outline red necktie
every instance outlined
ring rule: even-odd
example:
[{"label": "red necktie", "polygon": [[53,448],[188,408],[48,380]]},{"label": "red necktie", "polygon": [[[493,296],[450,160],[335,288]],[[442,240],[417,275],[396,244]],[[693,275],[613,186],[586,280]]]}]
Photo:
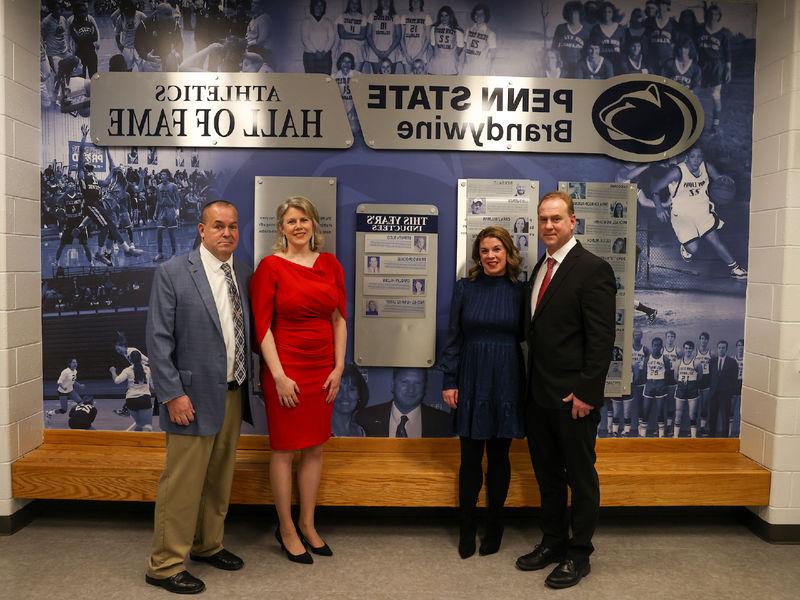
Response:
[{"label": "red necktie", "polygon": [[550,283],[554,266],[556,263],[556,259],[549,257],[547,259],[547,269],[543,280],[538,293],[536,303],[534,310],[537,308],[546,290]]}]

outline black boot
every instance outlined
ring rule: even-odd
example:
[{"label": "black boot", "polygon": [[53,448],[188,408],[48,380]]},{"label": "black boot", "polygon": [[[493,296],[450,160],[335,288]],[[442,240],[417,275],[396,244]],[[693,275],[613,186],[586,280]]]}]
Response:
[{"label": "black boot", "polygon": [[487,443],[488,467],[486,476],[487,490],[487,521],[485,530],[479,550],[480,555],[490,555],[499,551],[504,530],[503,519],[504,506],[507,496],[510,478],[510,464],[508,456],[510,445],[510,439],[500,439],[494,438]]},{"label": "black boot", "polygon": [[468,558],[474,554],[476,550],[476,523],[473,515],[462,515],[460,522],[459,542],[458,547],[459,556],[463,559]]},{"label": "black boot", "polygon": [[488,517],[484,534],[480,544],[479,553],[482,556],[493,554],[498,552],[501,545],[504,528],[502,521],[499,515],[493,515],[491,512]]}]

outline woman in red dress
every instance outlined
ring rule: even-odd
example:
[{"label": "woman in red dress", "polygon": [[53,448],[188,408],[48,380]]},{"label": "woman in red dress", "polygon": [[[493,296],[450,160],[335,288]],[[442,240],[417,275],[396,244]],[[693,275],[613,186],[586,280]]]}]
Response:
[{"label": "woman in red dress", "polygon": [[[275,253],[262,259],[252,279],[250,289],[256,336],[262,352],[261,385],[265,398],[271,448],[270,479],[279,521],[276,537],[290,560],[305,563],[314,562],[305,546],[315,553],[328,556],[333,553],[314,528],[314,513],[322,466],[322,447],[331,435],[332,403],[337,394],[344,365],[346,338],[344,281],[342,268],[334,255],[320,252],[322,237],[317,210],[307,198],[293,196],[278,207],[276,217],[278,239],[273,247]],[[292,463],[298,449],[300,458],[297,474],[300,503],[299,533],[291,519]]]}]

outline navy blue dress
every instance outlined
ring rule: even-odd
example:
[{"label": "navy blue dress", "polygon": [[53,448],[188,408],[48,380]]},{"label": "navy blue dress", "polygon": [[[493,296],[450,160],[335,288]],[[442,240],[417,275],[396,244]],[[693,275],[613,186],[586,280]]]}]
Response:
[{"label": "navy blue dress", "polygon": [[447,341],[440,362],[444,374],[443,389],[458,388],[458,401],[456,413],[456,435],[473,439],[508,438],[520,438],[524,436],[524,407],[525,371],[520,343],[523,337],[525,283],[511,281],[506,277],[491,277],[481,273],[474,282],[464,277],[456,283],[453,295]]}]

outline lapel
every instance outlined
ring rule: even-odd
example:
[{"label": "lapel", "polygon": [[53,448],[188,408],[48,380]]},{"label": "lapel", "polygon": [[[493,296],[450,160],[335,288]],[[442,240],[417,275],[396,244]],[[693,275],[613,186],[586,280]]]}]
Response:
[{"label": "lapel", "polygon": [[193,249],[187,256],[187,260],[189,264],[189,271],[208,312],[220,336],[222,336],[221,326],[217,307],[202,262],[198,249]]},{"label": "lapel", "polygon": [[[583,251],[582,245],[578,241],[575,246],[570,251],[559,266],[555,274],[552,278],[539,304],[536,308],[531,320],[535,320],[541,313],[544,308],[557,292],[557,290],[567,277],[568,274],[577,263],[578,258]],[[534,279],[547,254],[545,253],[537,264],[536,270],[534,272]]]},{"label": "lapel", "polygon": [[[731,357],[727,356],[725,356],[723,360],[723,371],[727,371],[732,370],[732,366],[731,361]],[[738,369],[738,364],[737,366],[737,371]]]}]

